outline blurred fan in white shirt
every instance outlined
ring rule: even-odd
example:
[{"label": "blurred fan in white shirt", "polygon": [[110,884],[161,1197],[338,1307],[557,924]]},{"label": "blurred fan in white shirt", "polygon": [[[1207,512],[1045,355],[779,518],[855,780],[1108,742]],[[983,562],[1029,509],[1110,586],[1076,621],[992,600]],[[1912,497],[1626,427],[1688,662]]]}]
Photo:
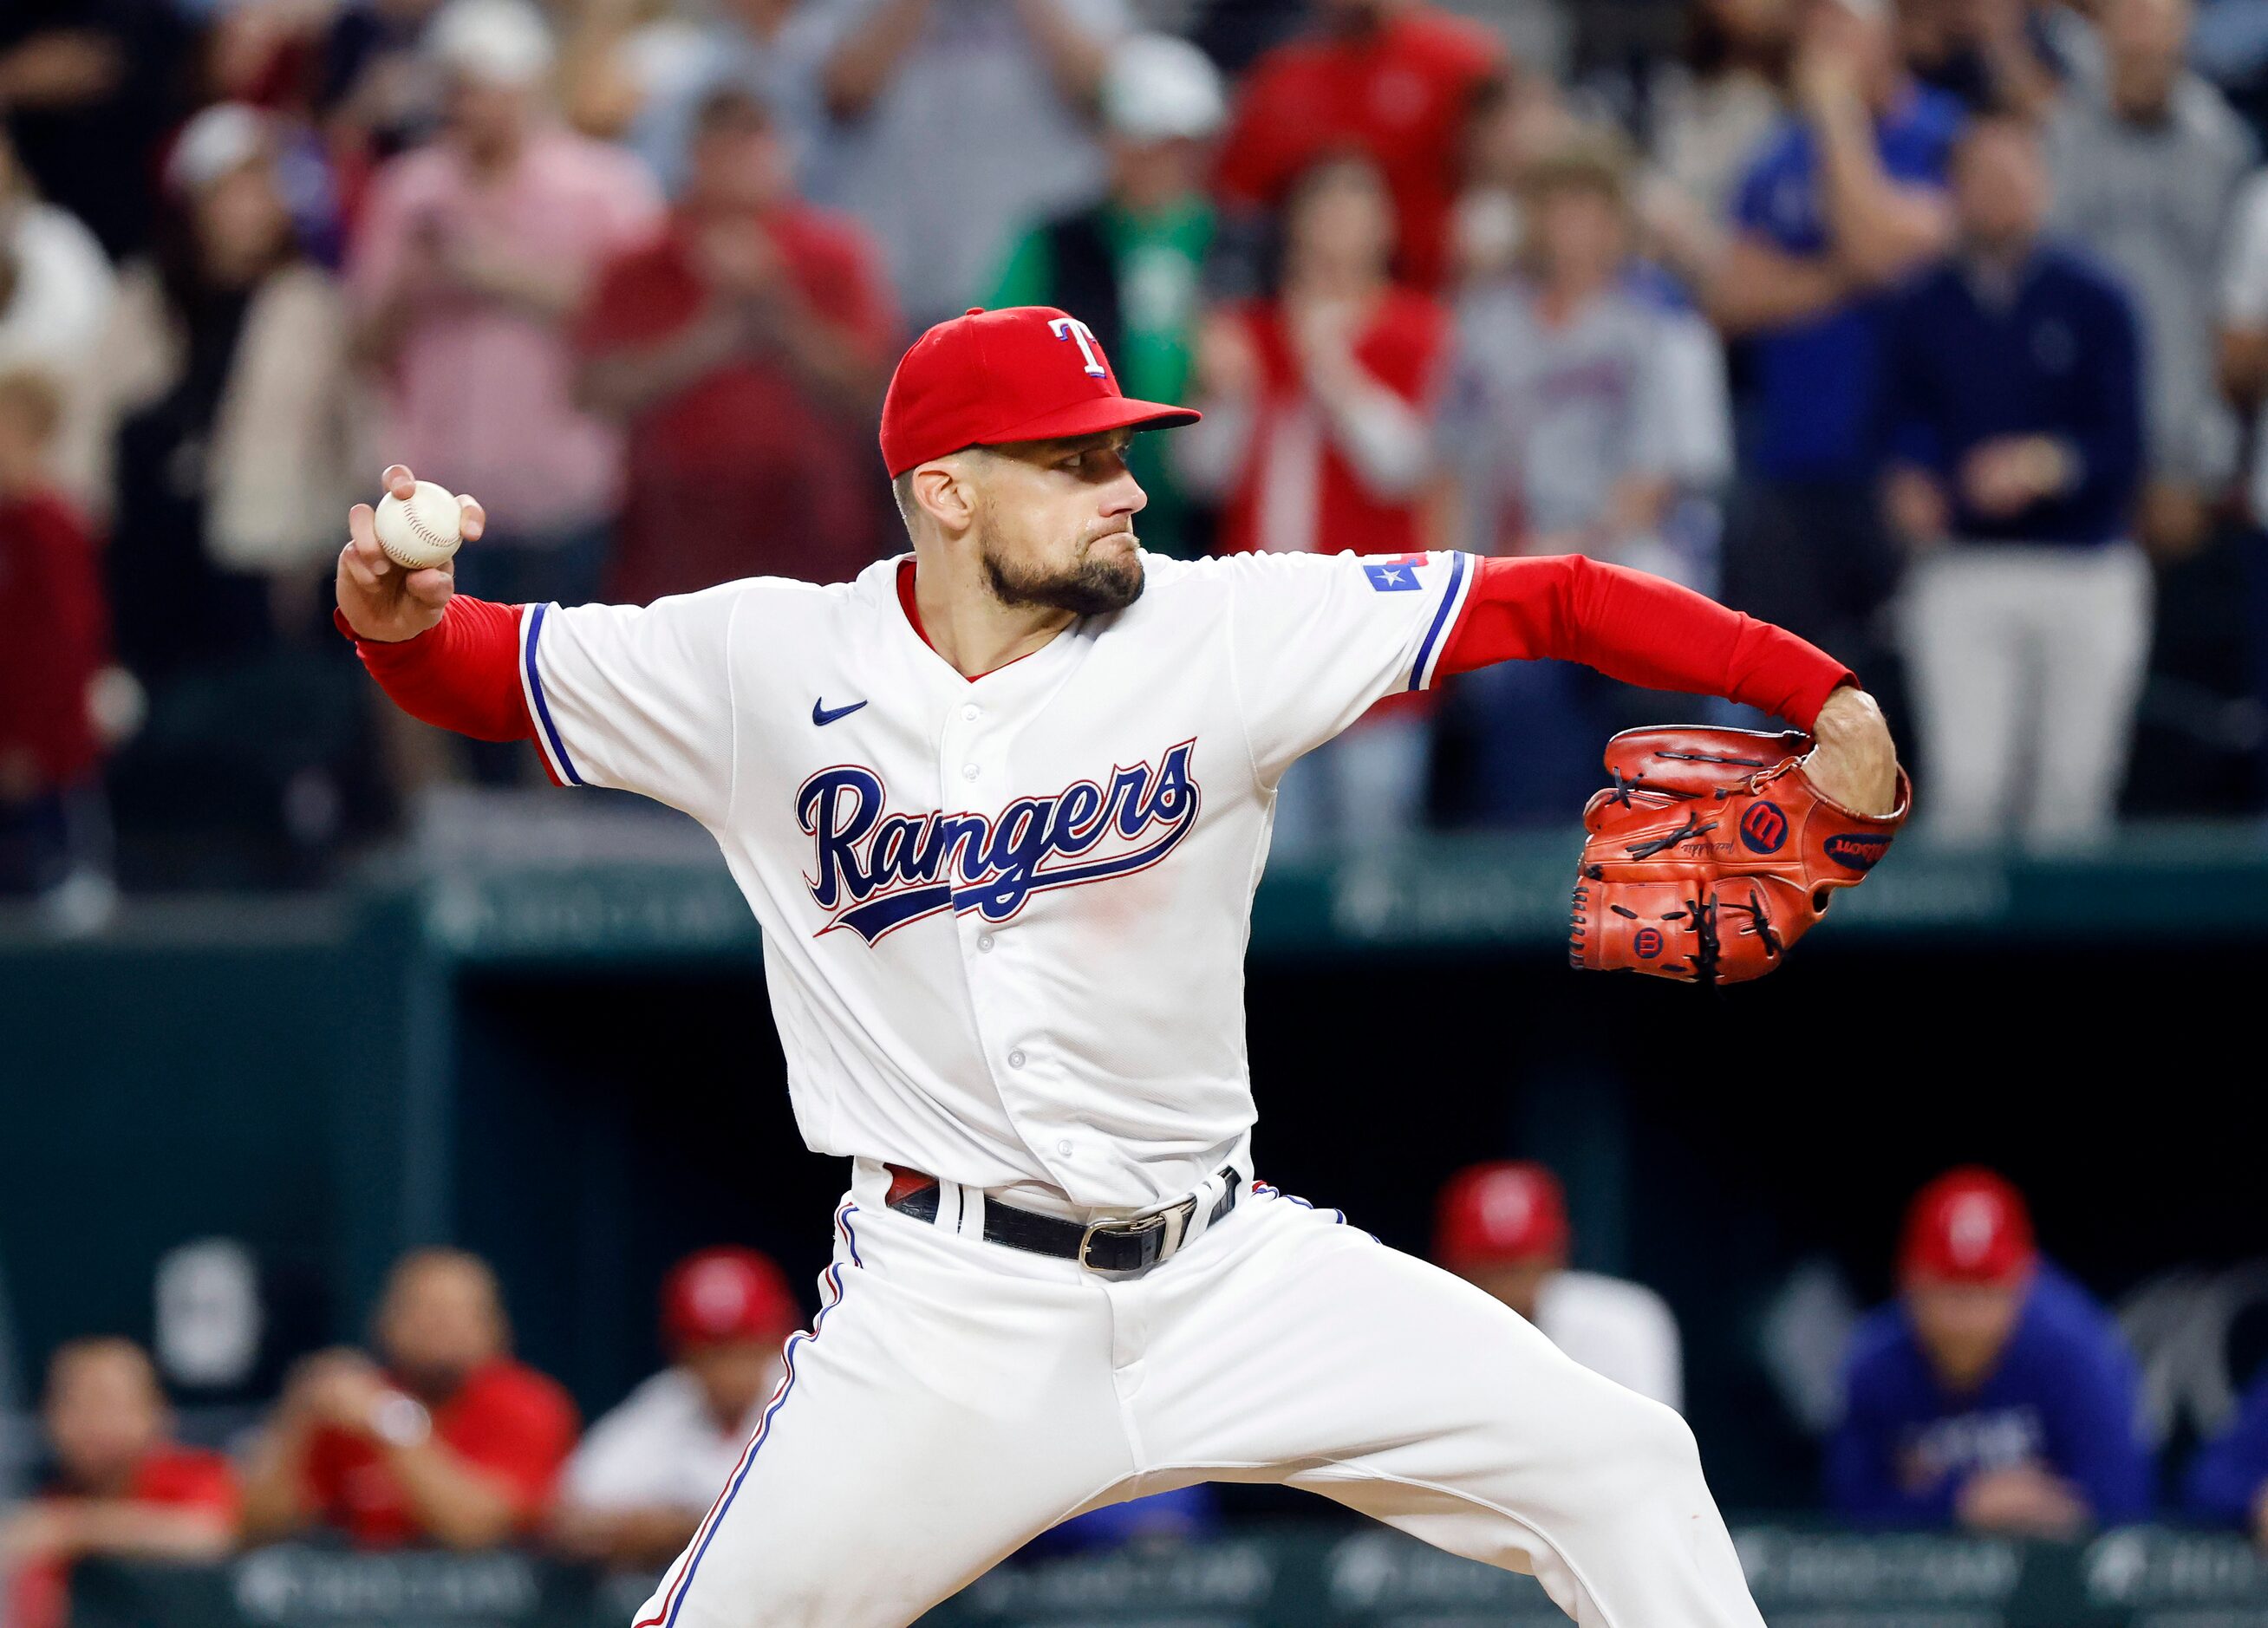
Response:
[{"label": "blurred fan in white shirt", "polygon": [[553,1536],[572,1556],[627,1568],[659,1568],[684,1547],[733,1470],[783,1376],[782,1348],[801,1315],[783,1275],[771,1259],[749,1249],[718,1248],[696,1253],[672,1270],[662,1292],[662,1330],[674,1363],[643,1383],[593,1425],[566,1468]]},{"label": "blurred fan in white shirt", "polygon": [[1644,1285],[1568,1267],[1571,1233],[1561,1182],[1548,1168],[1528,1160],[1476,1164],[1458,1173],[1443,1189],[1438,1203],[1435,1260],[1517,1311],[1571,1358],[1604,1377],[1677,1410],[1683,1405],[1682,1351],[1675,1318],[1662,1297]]}]

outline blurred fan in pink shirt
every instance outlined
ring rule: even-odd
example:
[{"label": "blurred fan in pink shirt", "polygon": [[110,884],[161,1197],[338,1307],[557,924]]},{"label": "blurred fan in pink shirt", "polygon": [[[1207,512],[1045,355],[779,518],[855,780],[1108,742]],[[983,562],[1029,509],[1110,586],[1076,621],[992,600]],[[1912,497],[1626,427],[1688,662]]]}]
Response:
[{"label": "blurred fan in pink shirt", "polygon": [[449,79],[446,123],[434,144],[393,159],[377,177],[349,269],[362,343],[387,386],[379,430],[386,458],[409,461],[453,489],[476,490],[506,526],[494,527],[457,564],[460,587],[504,602],[595,598],[622,468],[617,431],[576,402],[571,324],[600,265],[660,225],[662,201],[652,179],[633,156],[555,124],[543,98],[554,49],[542,14],[523,0],[453,0],[427,33],[427,46]]}]

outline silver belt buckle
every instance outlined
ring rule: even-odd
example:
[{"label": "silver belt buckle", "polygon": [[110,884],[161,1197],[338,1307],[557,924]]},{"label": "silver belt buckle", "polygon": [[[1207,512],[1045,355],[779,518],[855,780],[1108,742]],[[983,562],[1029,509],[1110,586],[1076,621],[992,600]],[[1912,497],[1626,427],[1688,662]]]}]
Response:
[{"label": "silver belt buckle", "polygon": [[[1089,1224],[1083,1233],[1078,1256],[1080,1266],[1088,1271],[1119,1270],[1098,1266],[1088,1257],[1092,1243],[1098,1234],[1136,1236],[1155,1228],[1162,1232],[1169,1228],[1175,1213],[1193,1212],[1196,1200],[1194,1195],[1163,1209],[1141,1217],[1103,1220]],[[1174,1251],[1163,1246],[1152,1265],[1160,1263]]]}]

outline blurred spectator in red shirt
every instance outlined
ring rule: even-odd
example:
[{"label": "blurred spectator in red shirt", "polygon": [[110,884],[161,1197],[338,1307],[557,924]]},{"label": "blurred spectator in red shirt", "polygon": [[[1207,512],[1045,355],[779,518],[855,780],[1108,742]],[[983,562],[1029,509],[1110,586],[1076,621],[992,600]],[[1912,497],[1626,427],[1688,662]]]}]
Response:
[{"label": "blurred spectator in red shirt", "polygon": [[[1197,382],[1205,420],[1182,432],[1171,451],[1189,489],[1221,499],[1221,549],[1396,555],[1446,545],[1452,506],[1434,457],[1432,423],[1448,361],[1449,320],[1433,299],[1388,280],[1394,209],[1380,171],[1366,158],[1327,158],[1301,179],[1285,206],[1280,293],[1218,314],[1201,338]],[[1357,728],[1293,767],[1279,792],[1273,851],[1295,856],[1332,836],[1387,840],[1419,822],[1428,777],[1430,696],[1384,702]]]},{"label": "blurred spectator in red shirt", "polygon": [[96,926],[114,900],[107,877],[107,820],[96,777],[101,752],[93,711],[97,680],[104,669],[108,625],[95,538],[72,505],[57,493],[48,475],[47,452],[62,414],[61,393],[44,374],[20,371],[0,375],[0,893],[36,892],[63,916],[58,924]]},{"label": "blurred spectator in red shirt", "polygon": [[1409,552],[1427,545],[1425,505],[1435,472],[1428,426],[1447,360],[1449,321],[1433,299],[1392,284],[1387,274],[1395,214],[1381,173],[1366,158],[1328,158],[1304,176],[1285,205],[1280,292],[1218,313],[1202,335],[1197,366],[1199,400],[1208,416],[1175,443],[1181,468],[1192,485],[1224,497],[1222,551]]},{"label": "blurred spectator in red shirt", "polygon": [[783,1344],[798,1325],[800,1311],[777,1263],[751,1249],[725,1247],[703,1250],[678,1263],[662,1285],[662,1334],[673,1362],[594,1424],[564,1473],[554,1539],[571,1555],[626,1567],[656,1568],[667,1563],[687,1543],[733,1470],[784,1374]]},{"label": "blurred spectator in red shirt", "polygon": [[605,261],[651,232],[661,213],[653,181],[630,155],[558,127],[544,103],[554,48],[542,14],[523,0],[452,0],[425,33],[426,48],[450,77],[446,122],[438,140],[391,161],[375,180],[349,273],[367,353],[382,366],[387,389],[379,437],[388,454],[456,489],[479,492],[496,521],[455,563],[459,588],[498,601],[595,599],[619,483],[620,442],[612,427],[575,403],[572,324]]},{"label": "blurred spectator in red shirt", "polygon": [[1316,0],[1316,32],[1263,55],[1246,79],[1222,158],[1219,180],[1229,207],[1274,208],[1319,158],[1347,149],[1365,152],[1378,164],[1392,193],[1400,231],[1396,270],[1419,288],[1438,288],[1447,271],[1449,227],[1468,118],[1476,92],[1505,70],[1502,48],[1485,29],[1414,0]]},{"label": "blurred spectator in red shirt", "polygon": [[791,188],[787,146],[764,107],[745,91],[727,87],[707,99],[697,121],[688,192],[665,232],[616,259],[603,272],[582,330],[582,398],[625,425],[629,442],[626,502],[608,597],[638,603],[755,573],[822,582],[845,581],[875,557],[888,519],[873,482],[871,410],[884,385],[894,337],[894,318],[867,238],[853,222],[802,203]]},{"label": "blurred spectator in red shirt", "polygon": [[377,1317],[377,1343],[383,1366],[356,1351],[338,1349],[310,1359],[296,1372],[247,1474],[247,1526],[254,1538],[276,1539],[315,1525],[330,1526],[365,1546],[384,1547],[421,1542],[463,1551],[496,1546],[529,1531],[546,1513],[556,1476],[573,1445],[578,1425],[573,1404],[558,1384],[508,1356],[509,1330],[495,1277],[486,1263],[461,1251],[435,1249],[412,1253],[395,1266]]},{"label": "blurred spectator in red shirt", "polygon": [[233,1546],[240,1512],[240,1497],[229,1462],[217,1454],[178,1447],[169,1440],[171,1423],[154,1367],[142,1348],[121,1337],[70,1341],[56,1352],[49,1366],[42,1422],[54,1463],[54,1477],[43,1493],[0,1519],[0,1597],[10,1628],[63,1628],[69,1569],[80,1558],[93,1556],[197,1560],[218,1558]]}]

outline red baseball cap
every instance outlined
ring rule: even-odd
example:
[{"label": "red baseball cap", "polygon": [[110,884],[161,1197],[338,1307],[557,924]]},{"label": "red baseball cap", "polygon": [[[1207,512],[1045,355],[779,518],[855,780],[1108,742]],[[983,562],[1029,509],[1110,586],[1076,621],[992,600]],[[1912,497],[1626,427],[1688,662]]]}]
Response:
[{"label": "red baseball cap", "polygon": [[669,1274],[662,1288],[662,1330],[671,1349],[740,1341],[771,1341],[780,1337],[798,1322],[800,1315],[780,1269],[764,1255],[745,1248],[722,1247],[702,1250],[681,1262]]},{"label": "red baseball cap", "polygon": [[988,312],[978,308],[929,328],[903,356],[893,377],[883,406],[880,437],[883,457],[892,479],[919,465],[973,446],[1076,437],[1118,429],[1185,425],[1201,417],[1195,409],[1127,398],[1091,328],[1063,311],[1047,306],[1021,306]]},{"label": "red baseball cap", "polygon": [[1499,1161],[1474,1165],[1456,1174],[1443,1189],[1438,1200],[1435,1256],[1440,1263],[1454,1271],[1517,1263],[1554,1256],[1565,1249],[1571,1234],[1561,1183],[1547,1167],[1530,1161]]},{"label": "red baseball cap", "polygon": [[2024,1275],[2037,1259],[2033,1226],[2022,1194],[1998,1173],[1974,1166],[1949,1171],[1920,1190],[1908,1211],[1898,1262],[1900,1281],[1932,1280],[1974,1284],[2006,1284]]}]

